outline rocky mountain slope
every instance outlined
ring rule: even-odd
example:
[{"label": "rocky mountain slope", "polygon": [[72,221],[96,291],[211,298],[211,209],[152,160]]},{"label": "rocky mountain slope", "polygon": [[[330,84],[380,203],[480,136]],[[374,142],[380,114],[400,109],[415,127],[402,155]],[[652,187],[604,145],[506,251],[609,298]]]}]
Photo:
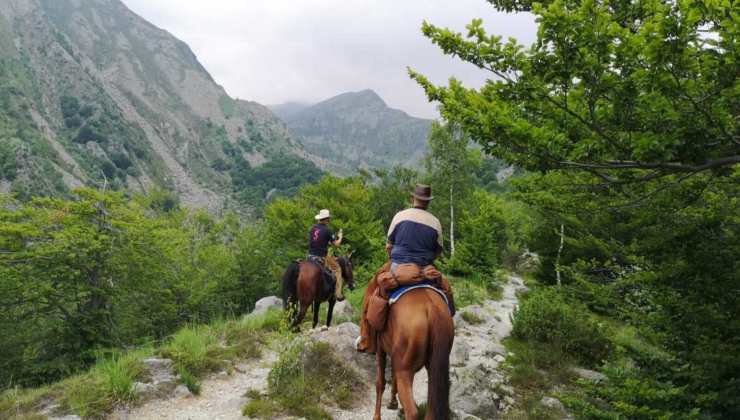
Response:
[{"label": "rocky mountain slope", "polygon": [[376,92],[369,90],[345,93],[314,105],[301,109],[289,104],[271,107],[286,123],[296,138],[308,151],[332,162],[342,171],[351,172],[362,167],[376,167],[387,168],[397,165],[418,165],[426,150],[426,142],[431,120],[412,117],[400,110],[389,108]]},{"label": "rocky mountain slope", "polygon": [[[231,99],[202,66],[188,46],[167,32],[152,25],[129,10],[118,0],[3,0],[0,4],[0,191],[13,191],[22,196],[42,194],[62,194],[71,187],[86,185],[138,191],[158,187],[178,192],[182,202],[191,207],[217,209],[261,199],[267,191],[292,187],[288,185],[271,185],[269,179],[284,168],[291,168],[302,175],[289,182],[302,182],[302,177],[315,178],[320,171],[303,158],[311,158],[298,144],[292,141],[284,124],[267,108],[256,103]],[[268,161],[273,165],[262,173],[258,169]]]}]

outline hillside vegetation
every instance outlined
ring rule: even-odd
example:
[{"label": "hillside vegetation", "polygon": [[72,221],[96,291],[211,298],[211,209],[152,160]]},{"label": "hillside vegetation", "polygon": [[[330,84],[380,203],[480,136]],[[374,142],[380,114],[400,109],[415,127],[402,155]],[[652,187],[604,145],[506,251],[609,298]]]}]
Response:
[{"label": "hillside vegetation", "polygon": [[0,158],[0,191],[12,191],[25,200],[33,195],[62,197],[79,186],[141,192],[157,187],[177,192],[183,204],[192,208],[252,210],[276,195],[293,193],[301,183],[317,181],[321,172],[302,148],[291,139],[283,123],[266,108],[256,103],[232,99],[211,77],[186,44],[134,14],[118,0],[76,2],[71,0],[7,0],[0,4]]}]

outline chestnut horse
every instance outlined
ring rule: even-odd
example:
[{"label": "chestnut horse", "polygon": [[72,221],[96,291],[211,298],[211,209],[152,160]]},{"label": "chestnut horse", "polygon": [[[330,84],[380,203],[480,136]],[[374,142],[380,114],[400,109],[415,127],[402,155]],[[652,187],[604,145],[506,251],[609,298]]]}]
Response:
[{"label": "chestnut horse", "polygon": [[[385,383],[385,375],[386,355],[390,355],[392,376],[391,400],[388,407],[394,409],[398,407],[396,393],[400,399],[406,419],[416,419],[418,410],[413,395],[413,380],[415,375],[422,367],[426,368],[428,375],[428,391],[426,420],[440,420],[449,418],[449,359],[454,337],[454,324],[447,304],[437,292],[427,288],[422,288],[409,291],[390,307],[385,330],[377,334],[376,365],[376,402],[374,420],[381,420],[380,412]],[[368,287],[375,286],[375,280]]]},{"label": "chestnut horse", "polygon": [[[290,308],[295,309],[296,304],[299,304],[299,308],[293,320],[291,327],[297,329],[305,317],[309,305],[313,304],[313,329],[317,326],[319,319],[319,311],[321,302],[328,301],[327,326],[331,323],[333,311],[336,300],[334,292],[325,293],[324,288],[323,270],[315,263],[307,261],[297,261],[290,264],[283,275],[283,303],[284,309]],[[349,257],[338,257],[337,262],[340,267],[344,281],[351,291],[355,288],[351,261]]]}]

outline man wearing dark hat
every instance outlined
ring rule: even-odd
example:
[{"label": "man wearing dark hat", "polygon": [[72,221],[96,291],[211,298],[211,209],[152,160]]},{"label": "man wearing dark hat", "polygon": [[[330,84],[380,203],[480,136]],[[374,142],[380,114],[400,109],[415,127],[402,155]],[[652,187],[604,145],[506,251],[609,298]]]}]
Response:
[{"label": "man wearing dark hat", "polygon": [[[389,270],[393,277],[399,280],[403,277],[412,277],[419,281],[425,278],[435,281],[444,292],[453,311],[454,307],[452,292],[449,283],[432,265],[434,261],[443,251],[443,240],[441,223],[434,215],[427,211],[430,202],[433,198],[431,194],[431,187],[427,185],[417,184],[412,196],[412,207],[398,212],[393,218],[388,231],[386,249],[390,258],[390,267],[383,267],[379,273],[385,270]],[[365,317],[368,303],[368,294],[373,292],[379,285],[371,283],[368,287],[363,305],[363,310],[361,320],[361,332],[355,343],[356,349],[361,352],[374,352],[376,343],[370,327]]]},{"label": "man wearing dark hat", "polygon": [[400,265],[412,263],[420,267],[430,266],[443,249],[442,227],[439,220],[427,210],[430,202],[433,198],[431,194],[431,186],[418,184],[412,194],[412,207],[397,213],[392,220],[388,231],[386,248],[391,259],[391,273]]}]

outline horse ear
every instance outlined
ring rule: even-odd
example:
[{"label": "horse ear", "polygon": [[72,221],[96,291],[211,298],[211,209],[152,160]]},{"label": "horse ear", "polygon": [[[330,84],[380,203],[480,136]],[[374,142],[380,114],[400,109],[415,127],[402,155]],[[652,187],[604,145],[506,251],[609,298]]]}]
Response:
[{"label": "horse ear", "polygon": [[350,252],[347,257],[348,260],[350,260],[355,251],[354,250],[350,251]]}]

